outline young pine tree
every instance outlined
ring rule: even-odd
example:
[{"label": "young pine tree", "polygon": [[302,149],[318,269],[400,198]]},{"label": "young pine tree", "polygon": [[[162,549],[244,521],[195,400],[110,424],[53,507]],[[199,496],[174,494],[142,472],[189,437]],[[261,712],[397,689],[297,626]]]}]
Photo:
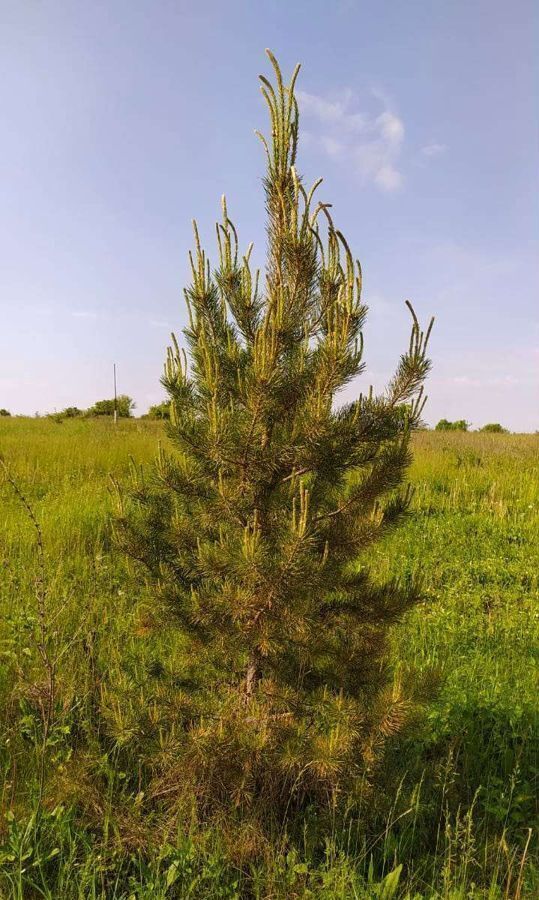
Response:
[{"label": "young pine tree", "polygon": [[423,382],[430,366],[425,354],[430,328],[423,334],[414,314],[410,342],[384,395],[362,394],[348,404],[336,406],[339,392],[363,371],[361,271],[325,204],[314,200],[318,182],[308,191],[295,169],[298,140],[298,106],[293,92],[299,67],[286,87],[274,57],[268,52],[275,74],[274,84],[261,75],[262,91],[269,110],[271,139],[260,136],[268,159],[264,184],[267,221],[267,264],[263,279],[251,269],[251,245],[243,256],[225,201],[217,233],[219,263],[214,270],[199,242],[196,224],[191,284],[185,292],[188,311],[187,354],[173,338],[162,381],[170,399],[169,451],[160,451],[152,478],[140,476],[118,524],[126,551],[146,565],[160,603],[180,633],[184,649],[184,670],[177,674],[176,724],[160,771],[168,771],[165,794],[195,798],[201,815],[237,808],[242,816],[260,820],[301,805],[351,794],[380,758],[385,741],[405,723],[412,704],[388,671],[386,645],[389,628],[419,599],[415,584],[381,583],[368,570],[368,547],[407,510],[411,492],[400,489],[410,460],[410,433],[420,420]]}]

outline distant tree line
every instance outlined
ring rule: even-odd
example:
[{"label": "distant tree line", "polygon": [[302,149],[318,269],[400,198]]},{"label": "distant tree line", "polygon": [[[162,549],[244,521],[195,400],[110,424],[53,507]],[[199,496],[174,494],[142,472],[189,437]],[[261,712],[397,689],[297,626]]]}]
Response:
[{"label": "distant tree line", "polygon": [[[50,414],[51,418],[58,420],[78,418],[87,418],[108,416],[113,418],[115,407],[115,399],[97,400],[91,407],[85,409],[74,406],[70,406]],[[147,413],[140,417],[144,419],[163,420],[170,420],[170,406],[169,401],[163,401],[150,407]],[[121,394],[116,399],[117,416],[121,418],[132,418],[136,404],[133,399],[125,394]],[[5,408],[0,408],[0,417],[11,417],[11,412]],[[36,418],[40,415],[36,413]]]},{"label": "distant tree line", "polygon": [[[92,407],[85,410],[74,406],[69,406],[52,416],[58,420],[82,417],[114,416],[114,399],[98,400]],[[140,418],[156,420],[170,420],[170,402],[166,400],[150,407],[147,413],[143,414]],[[452,421],[443,418],[436,424],[434,431],[450,431],[469,432],[471,423],[463,419]],[[118,396],[116,401],[118,417],[125,418],[131,418],[136,404],[128,395],[123,394]],[[498,423],[489,423],[476,430],[481,433],[506,434],[510,431]],[[0,408],[0,417],[11,417],[11,412],[4,408]]]},{"label": "distant tree line", "polygon": [[116,408],[118,417],[124,418],[128,418],[132,417],[135,406],[134,400],[126,394],[121,394],[115,399],[105,399],[96,401],[94,405],[87,409],[81,409],[75,406],[69,406],[62,410],[53,414],[53,417],[59,419],[69,419],[83,417],[92,417],[113,416]]},{"label": "distant tree line", "polygon": [[[465,432],[469,431],[470,423],[463,419],[454,421],[450,421],[444,418],[439,421],[435,427],[435,430],[440,431],[456,431]],[[498,433],[503,434],[508,433],[508,429],[504,428],[500,423],[489,423],[478,429],[479,432],[484,433]]]},{"label": "distant tree line", "polygon": [[[91,407],[85,410],[74,406],[67,407],[58,413],[55,413],[55,416],[62,419],[66,418],[114,416],[115,403],[114,399],[104,399],[98,401]],[[144,419],[167,420],[170,418],[170,405],[169,401],[164,401],[150,407],[147,413],[140,417]],[[135,407],[135,403],[132,398],[127,395],[123,394],[116,397],[116,405],[118,417],[125,418],[131,418]]]},{"label": "distant tree line", "polygon": [[[114,399],[98,400],[93,406],[85,410],[74,406],[70,406],[51,416],[59,420],[83,417],[114,416]],[[156,420],[170,420],[170,402],[166,400],[150,407],[147,413],[143,414],[140,418]],[[433,429],[437,431],[450,431],[469,432],[471,423],[463,419],[452,421],[442,418]],[[118,396],[116,401],[118,417],[125,418],[132,418],[136,403],[127,395],[123,394]],[[506,434],[510,431],[498,423],[489,423],[476,430],[481,433]],[[11,417],[11,412],[5,408],[0,408],[0,417]]]}]

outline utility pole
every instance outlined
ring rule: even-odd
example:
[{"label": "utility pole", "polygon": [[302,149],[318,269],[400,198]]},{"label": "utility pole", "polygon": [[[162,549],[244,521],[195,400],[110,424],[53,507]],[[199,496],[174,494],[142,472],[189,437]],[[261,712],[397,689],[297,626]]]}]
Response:
[{"label": "utility pole", "polygon": [[114,362],[113,366],[114,386],[114,424],[116,425],[118,420],[117,397],[116,369],[116,365]]}]

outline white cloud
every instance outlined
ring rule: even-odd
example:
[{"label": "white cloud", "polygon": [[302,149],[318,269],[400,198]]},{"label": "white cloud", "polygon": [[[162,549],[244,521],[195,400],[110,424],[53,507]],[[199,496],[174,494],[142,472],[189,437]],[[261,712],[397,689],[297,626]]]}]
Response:
[{"label": "white cloud", "polygon": [[421,148],[421,152],[423,156],[429,157],[433,157],[441,155],[447,151],[447,145],[433,141]]},{"label": "white cloud", "polygon": [[387,110],[377,118],[376,123],[380,129],[382,135],[390,144],[400,144],[404,137],[404,127],[402,121],[394,114]]},{"label": "white cloud", "polygon": [[352,95],[349,89],[342,92],[342,96],[334,102],[304,91],[298,91],[297,96],[303,113],[312,115],[325,125],[336,125],[348,131],[359,132],[365,128],[367,121],[364,115],[360,113],[348,113],[348,108]]},{"label": "white cloud", "polygon": [[396,190],[402,184],[402,176],[400,172],[395,169],[392,165],[385,165],[378,169],[374,179],[377,185],[388,191]]},{"label": "white cloud", "polygon": [[382,190],[390,192],[399,188],[404,180],[398,165],[404,139],[404,123],[389,107],[387,101],[378,93],[374,95],[377,101],[384,103],[385,109],[375,116],[351,109],[354,95],[347,88],[333,101],[301,90],[297,93],[302,114],[318,121],[321,128],[320,133],[309,132],[309,145],[316,145],[332,159],[348,162],[364,183],[373,183]]}]

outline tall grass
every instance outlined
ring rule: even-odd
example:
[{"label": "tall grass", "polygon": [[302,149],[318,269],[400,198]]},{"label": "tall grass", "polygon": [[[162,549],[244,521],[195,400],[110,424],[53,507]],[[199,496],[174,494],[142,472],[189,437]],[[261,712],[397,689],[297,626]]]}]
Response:
[{"label": "tall grass", "polygon": [[[406,525],[375,549],[379,573],[405,576],[417,568],[423,571],[426,601],[395,630],[393,651],[396,673],[411,666],[440,681],[438,694],[412,733],[395,745],[378,791],[366,799],[364,812],[323,830],[311,815],[255,859],[227,842],[226,826],[217,834],[184,817],[163,823],[146,800],[148,762],[167,742],[167,705],[178,701],[175,673],[181,669],[182,646],[173,632],[158,627],[152,601],[137,571],[115,550],[111,537],[112,481],[126,479],[131,458],[140,465],[152,459],[163,430],[158,422],[64,421],[14,419],[0,422],[0,451],[10,475],[0,482],[0,896],[5,898],[291,897],[519,898],[539,896],[537,849],[539,563],[539,440],[537,436],[422,433],[415,438],[412,477],[416,490],[413,511]],[[39,594],[36,528],[11,482],[23,493],[37,520],[45,549],[46,606]],[[44,714],[49,696],[39,632],[45,626],[46,651],[56,667],[52,719],[44,730]],[[42,793],[39,771],[46,766]]]}]

